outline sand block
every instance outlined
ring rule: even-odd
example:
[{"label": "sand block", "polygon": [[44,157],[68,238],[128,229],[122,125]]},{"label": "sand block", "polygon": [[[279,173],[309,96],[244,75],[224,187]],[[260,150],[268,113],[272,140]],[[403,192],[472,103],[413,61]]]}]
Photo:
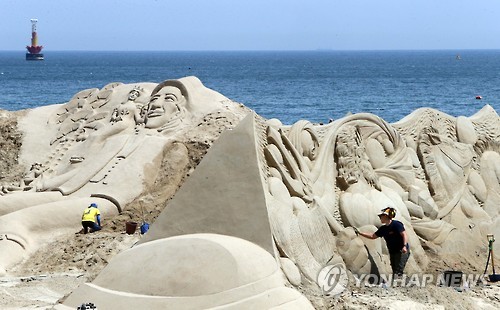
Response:
[{"label": "sand block", "polygon": [[256,145],[256,135],[254,114],[250,114],[234,129],[223,133],[219,139],[210,149],[196,169],[173,199],[165,208],[151,227],[150,231],[139,243],[144,243],[154,240],[178,235],[198,233],[210,233],[221,234],[238,237],[252,242],[262,247],[270,253],[274,254],[273,243],[266,204],[263,182]]}]

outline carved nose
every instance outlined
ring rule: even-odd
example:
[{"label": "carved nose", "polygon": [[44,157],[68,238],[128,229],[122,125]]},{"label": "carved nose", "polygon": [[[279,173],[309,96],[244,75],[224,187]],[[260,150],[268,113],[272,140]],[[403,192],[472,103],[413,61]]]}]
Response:
[{"label": "carved nose", "polygon": [[149,110],[152,111],[150,110],[154,110],[161,107],[161,104],[156,103],[156,101],[152,103],[151,102]]}]

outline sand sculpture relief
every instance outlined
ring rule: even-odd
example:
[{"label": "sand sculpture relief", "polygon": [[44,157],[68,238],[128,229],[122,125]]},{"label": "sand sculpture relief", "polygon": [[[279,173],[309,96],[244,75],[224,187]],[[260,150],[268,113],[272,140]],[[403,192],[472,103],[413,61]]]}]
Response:
[{"label": "sand sculpture relief", "polygon": [[[454,119],[437,111],[426,109],[419,110],[401,122],[391,125],[373,115],[357,114],[334,122],[326,126],[306,125],[302,122],[279,129],[281,133],[273,129],[268,130],[269,145],[266,149],[270,171],[269,186],[271,195],[283,204],[276,213],[270,210],[271,221],[282,221],[287,224],[272,225],[274,236],[281,253],[293,260],[303,275],[313,281],[328,259],[343,261],[352,272],[364,273],[372,269],[384,274],[388,271],[387,252],[380,243],[360,239],[350,230],[351,226],[374,231],[381,224],[375,214],[382,206],[393,206],[398,212],[398,218],[407,228],[412,248],[409,268],[410,272],[417,272],[426,265],[427,259],[420,240],[441,252],[459,253],[465,248],[484,248],[486,234],[498,231],[498,194],[499,174],[498,141],[500,125],[497,114],[488,106],[474,117]],[[295,139],[298,127],[303,131],[302,141]],[[308,150],[304,153],[304,144],[308,144]],[[310,223],[315,231],[312,238]],[[429,125],[420,119],[431,120]],[[284,211],[285,205],[289,210],[287,215]]]},{"label": "sand sculpture relief", "polygon": [[[23,180],[16,184],[2,185],[0,200],[0,233],[3,237],[0,243],[0,267],[8,269],[20,261],[47,239],[64,230],[73,229],[82,207],[96,200],[102,212],[108,217],[121,211],[126,204],[141,194],[146,184],[155,178],[155,174],[161,161],[160,157],[165,146],[175,140],[175,136],[189,129],[188,124],[199,117],[222,107],[221,102],[230,102],[227,98],[204,87],[198,79],[190,77],[182,79],[166,81],[160,84],[150,83],[125,84],[112,83],[100,90],[90,89],[77,93],[67,104],[34,110],[21,122],[28,140],[23,146],[24,161],[32,163]],[[193,97],[202,96],[203,100],[194,102],[190,101],[189,92],[197,92]]]},{"label": "sand sculpture relief", "polygon": [[[466,248],[471,254],[487,246],[486,234],[500,234],[500,118],[494,109],[487,106],[471,117],[453,117],[432,109],[420,109],[391,125],[373,114],[354,114],[322,126],[303,120],[291,125],[283,125],[278,119],[266,120],[251,112],[233,129],[225,131],[163,211],[138,245],[115,257],[94,282],[78,288],[59,308],[75,307],[84,295],[105,306],[110,300],[124,306],[145,302],[153,309],[167,306],[191,308],[223,307],[228,308],[250,307],[271,308],[280,305],[299,308],[312,307],[305,297],[284,285],[286,280],[294,286],[317,285],[319,272],[327,265],[343,263],[352,274],[370,273],[387,274],[391,270],[386,244],[380,239],[370,240],[357,236],[353,228],[374,232],[381,224],[377,216],[381,209],[389,206],[397,210],[396,218],[405,225],[412,250],[406,272],[421,272],[428,266],[428,251],[439,254],[461,254]],[[67,104],[33,111],[26,122],[45,117],[45,123],[26,125],[26,147],[38,148],[40,156],[26,155],[31,168],[19,184],[3,186],[0,198],[0,266],[8,270],[49,238],[39,227],[46,219],[33,216],[51,207],[62,220],[77,216],[86,203],[97,199],[107,216],[117,214],[144,191],[144,183],[151,182],[161,161],[162,149],[183,131],[193,130],[207,114],[224,108],[225,97],[206,88],[194,76],[160,83],[110,84],[101,90],[93,89],[80,92]],[[140,266],[148,266],[147,274],[154,283],[168,283],[167,287],[152,285],[149,292],[111,281],[125,269],[130,274]],[[238,265],[226,270],[217,264],[221,257]],[[196,287],[188,291],[180,290],[196,278]],[[221,279],[215,286],[206,286],[210,277]],[[74,225],[59,225],[56,231],[75,229]],[[200,267],[212,271],[202,276],[196,273]],[[189,245],[200,247],[205,255],[191,249]],[[121,275],[132,282],[134,275]],[[250,257],[260,258],[258,265]],[[138,294],[136,301],[128,294]]]}]

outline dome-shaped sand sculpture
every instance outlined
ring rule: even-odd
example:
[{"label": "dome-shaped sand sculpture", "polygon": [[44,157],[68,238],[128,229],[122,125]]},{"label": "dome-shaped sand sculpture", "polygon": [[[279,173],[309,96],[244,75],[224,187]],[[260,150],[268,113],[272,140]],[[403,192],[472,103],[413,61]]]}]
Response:
[{"label": "dome-shaped sand sculpture", "polygon": [[[105,218],[118,214],[152,186],[161,162],[168,162],[164,150],[182,134],[195,132],[207,117],[220,114],[233,116],[234,121],[213,144],[205,156],[137,245],[117,255],[92,283],[81,285],[56,308],[75,308],[86,300],[106,307],[110,301],[122,309],[179,307],[184,308],[312,308],[311,303],[291,287],[318,286],[318,275],[325,266],[341,263],[353,274],[390,274],[388,251],[383,241],[359,238],[352,227],[373,232],[381,225],[377,215],[382,208],[390,206],[397,210],[397,219],[405,224],[412,250],[406,271],[415,274],[426,269],[430,255],[459,255],[464,261],[476,259],[474,254],[487,247],[487,234],[500,235],[500,118],[492,107],[486,106],[471,117],[453,117],[433,109],[421,108],[393,125],[372,114],[353,114],[323,126],[302,120],[292,125],[282,125],[278,119],[267,120],[202,85],[194,76],[160,83],[111,84],[103,88],[82,91],[66,104],[37,108],[20,117],[18,126],[23,134],[20,161],[30,168],[17,184],[3,184],[0,200],[0,271],[7,272],[56,235],[79,228],[78,219],[83,208],[91,202],[98,202]],[[139,274],[146,285],[137,287]],[[50,225],[56,215],[59,225]]]}]

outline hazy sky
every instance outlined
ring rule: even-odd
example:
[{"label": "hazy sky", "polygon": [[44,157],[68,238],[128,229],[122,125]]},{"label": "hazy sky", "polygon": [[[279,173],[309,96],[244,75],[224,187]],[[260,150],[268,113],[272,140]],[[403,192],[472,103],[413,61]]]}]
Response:
[{"label": "hazy sky", "polygon": [[62,0],[0,0],[0,50],[22,50],[30,43],[31,31],[30,18],[38,18],[39,43],[47,50],[307,50],[324,49],[347,50],[402,49],[500,49],[500,0],[309,0],[251,0],[82,0],[78,1]]}]

